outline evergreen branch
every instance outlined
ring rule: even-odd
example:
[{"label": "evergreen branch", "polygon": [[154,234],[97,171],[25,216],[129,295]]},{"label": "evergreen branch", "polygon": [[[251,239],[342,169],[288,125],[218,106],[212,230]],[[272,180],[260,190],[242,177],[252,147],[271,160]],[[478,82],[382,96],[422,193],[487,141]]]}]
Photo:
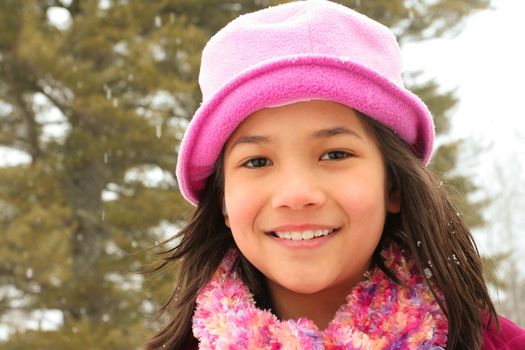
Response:
[{"label": "evergreen branch", "polygon": [[56,108],[60,110],[63,115],[67,117],[72,115],[74,110],[70,107],[60,102],[54,97],[50,94],[46,92],[44,88],[38,84],[34,84],[34,86],[33,87],[35,91],[40,93],[46,97]]},{"label": "evergreen branch", "polygon": [[36,121],[35,114],[30,111],[25,102],[21,93],[16,91],[13,95],[16,104],[19,109],[24,120],[28,131],[27,133],[28,137],[29,148],[29,152],[32,157],[32,163],[39,159],[42,153],[39,144],[38,139],[39,141],[38,125]]},{"label": "evergreen branch", "polygon": [[30,148],[27,143],[25,139],[21,138],[13,138],[13,136],[5,133],[0,133],[0,145],[17,150],[30,154]]}]

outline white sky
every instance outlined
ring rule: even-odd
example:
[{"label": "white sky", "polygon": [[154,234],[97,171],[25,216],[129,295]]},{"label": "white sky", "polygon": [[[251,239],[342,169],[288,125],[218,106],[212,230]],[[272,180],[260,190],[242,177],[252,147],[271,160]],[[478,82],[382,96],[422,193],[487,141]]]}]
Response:
[{"label": "white sky", "polygon": [[454,119],[455,132],[462,136],[469,136],[490,131],[499,143],[508,140],[508,123],[502,123],[503,120],[515,123],[515,127],[520,127],[525,132],[525,113],[520,105],[523,99],[525,74],[525,22],[522,17],[525,12],[525,0],[493,0],[495,9],[479,12],[468,20],[464,29],[459,36],[451,40],[447,39],[433,40],[423,43],[407,45],[404,49],[404,59],[405,69],[423,69],[428,77],[435,77],[446,87],[459,87],[459,94],[461,98],[461,104],[456,114],[461,117]]}]

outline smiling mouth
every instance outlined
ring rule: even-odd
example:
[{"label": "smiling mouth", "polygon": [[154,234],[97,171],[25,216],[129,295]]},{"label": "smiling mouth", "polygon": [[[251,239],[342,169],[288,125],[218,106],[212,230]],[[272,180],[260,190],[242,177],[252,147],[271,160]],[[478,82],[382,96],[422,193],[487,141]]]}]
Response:
[{"label": "smiling mouth", "polygon": [[282,239],[297,241],[304,240],[311,240],[316,238],[323,237],[338,231],[338,229],[322,229],[316,230],[294,231],[281,231],[277,232],[273,231],[269,233],[275,237]]}]

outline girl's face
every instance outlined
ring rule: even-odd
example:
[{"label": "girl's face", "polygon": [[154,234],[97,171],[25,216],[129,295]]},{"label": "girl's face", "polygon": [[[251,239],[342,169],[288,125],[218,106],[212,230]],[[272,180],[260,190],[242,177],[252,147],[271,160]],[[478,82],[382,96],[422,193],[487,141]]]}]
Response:
[{"label": "girl's face", "polygon": [[271,290],[305,294],[343,290],[347,292],[359,281],[369,266],[372,254],[381,236],[387,212],[399,212],[398,197],[394,191],[388,191],[385,165],[377,144],[356,112],[348,107],[330,101],[307,101],[275,108],[267,108],[254,113],[239,126],[225,146],[224,160],[226,224],[230,227],[236,244],[245,257],[266,276]]}]

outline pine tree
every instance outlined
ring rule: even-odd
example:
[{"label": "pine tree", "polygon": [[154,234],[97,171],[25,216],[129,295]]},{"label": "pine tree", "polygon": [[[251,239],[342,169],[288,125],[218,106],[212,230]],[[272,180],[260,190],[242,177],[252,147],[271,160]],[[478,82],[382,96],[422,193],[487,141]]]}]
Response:
[{"label": "pine tree", "polygon": [[[5,0],[0,3],[0,145],[26,152],[32,160],[27,164],[0,168],[0,324],[8,325],[13,332],[7,341],[0,344],[0,349],[122,349],[139,348],[155,326],[150,317],[172,288],[171,271],[144,281],[137,272],[154,257],[150,248],[181,224],[191,211],[178,194],[174,173],[177,145],[188,122],[201,99],[197,79],[201,50],[210,36],[237,15],[281,2],[260,0],[229,2],[206,0],[117,1],[79,0]],[[400,40],[421,40],[457,30],[468,15],[489,5],[489,0],[416,2],[377,0],[340,2],[367,14],[394,29]],[[439,131],[446,131],[448,110],[457,102],[453,94],[438,94],[436,83],[412,88],[422,95],[433,111]],[[458,145],[454,144],[438,154],[433,165],[445,178],[453,170]],[[46,330],[46,322],[32,330],[25,329],[27,321],[39,314],[58,315],[57,325]],[[59,29],[49,18],[53,11],[67,11],[69,22]],[[461,200],[473,186],[464,178],[457,180]],[[464,200],[462,212],[477,213],[476,205]]]},{"label": "pine tree", "polygon": [[[9,109],[2,119],[2,144],[25,151],[31,155],[32,163],[3,169],[0,173],[0,194],[3,207],[0,265],[4,270],[0,282],[10,292],[1,297],[5,319],[9,325],[36,310],[59,310],[63,320],[58,331],[25,332],[11,336],[8,348],[96,348],[127,349],[134,347],[145,338],[145,315],[150,297],[142,287],[138,272],[144,263],[145,255],[136,253],[163,237],[159,229],[165,221],[176,225],[187,210],[175,186],[174,173],[177,141],[190,111],[195,109],[196,75],[200,50],[209,34],[193,24],[168,2],[123,4],[107,2],[104,8],[96,1],[71,2],[67,9],[72,16],[69,29],[60,30],[51,25],[47,16],[53,5],[64,8],[62,4],[48,1],[2,2],[1,16],[7,20],[9,31],[2,36],[2,99]],[[58,125],[65,131],[56,138],[46,138],[46,112],[59,111]],[[159,171],[163,178],[153,185],[141,180],[139,175],[150,170]],[[103,194],[112,196],[112,200],[103,200]]]}]

